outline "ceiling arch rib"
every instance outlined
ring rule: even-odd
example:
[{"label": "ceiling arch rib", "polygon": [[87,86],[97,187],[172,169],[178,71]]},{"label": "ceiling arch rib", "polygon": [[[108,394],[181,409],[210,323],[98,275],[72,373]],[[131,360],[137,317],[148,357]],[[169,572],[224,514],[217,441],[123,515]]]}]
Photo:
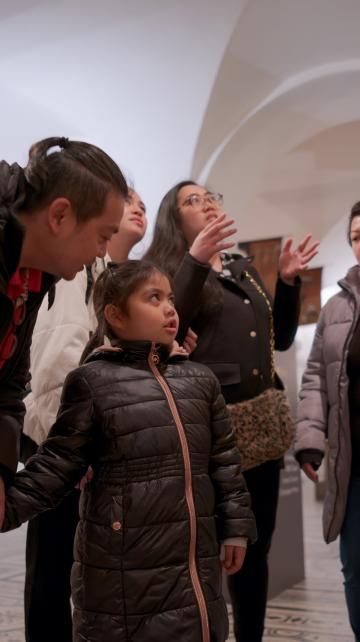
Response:
[{"label": "ceiling arch rib", "polygon": [[307,84],[308,83],[314,83],[318,80],[328,77],[346,74],[360,74],[360,59],[353,59],[353,60],[331,63],[312,68],[288,78],[260,102],[247,114],[246,114],[226,136],[212,153],[203,167],[197,170],[195,177],[199,182],[206,182],[212,168],[230,141],[237,135],[240,129],[244,126],[261,111],[267,109],[271,104]]}]

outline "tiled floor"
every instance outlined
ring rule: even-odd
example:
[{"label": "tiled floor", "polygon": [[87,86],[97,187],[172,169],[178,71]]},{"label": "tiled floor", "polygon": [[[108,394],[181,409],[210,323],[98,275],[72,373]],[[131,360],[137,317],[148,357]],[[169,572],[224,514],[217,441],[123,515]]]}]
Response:
[{"label": "tiled floor", "polygon": [[[306,481],[305,490],[305,511],[306,580],[270,601],[268,608],[266,633],[263,642],[353,642],[354,639],[349,628],[344,601],[337,542],[327,547],[321,540],[321,505],[313,500],[313,489]],[[22,601],[23,583],[25,527],[1,536],[0,543],[0,642],[24,642]]]}]

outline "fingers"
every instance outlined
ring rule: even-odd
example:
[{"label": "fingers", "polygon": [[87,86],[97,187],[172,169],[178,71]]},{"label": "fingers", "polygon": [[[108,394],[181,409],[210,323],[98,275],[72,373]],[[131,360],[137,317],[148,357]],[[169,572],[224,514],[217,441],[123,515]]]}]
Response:
[{"label": "fingers", "polygon": [[179,346],[178,342],[174,340],[172,344],[172,347],[170,353],[170,357],[175,356],[186,356],[189,354],[184,346]]},{"label": "fingers", "polygon": [[312,237],[312,234],[307,234],[304,238],[299,244],[297,249],[299,250],[297,251],[303,252],[309,241]]},{"label": "fingers", "polygon": [[230,243],[225,243],[217,244],[216,247],[216,251],[219,252],[234,247],[235,243],[236,242],[228,242]]},{"label": "fingers", "polygon": [[317,483],[319,480],[317,472],[315,471],[314,470],[311,464],[312,463],[304,463],[301,467],[304,472],[309,479],[315,483]]},{"label": "fingers", "polygon": [[314,244],[308,250],[301,255],[301,261],[304,263],[309,263],[318,253],[318,247],[319,249],[320,242],[318,242]]},{"label": "fingers", "polygon": [[246,548],[239,546],[230,546],[226,545],[224,548],[224,560],[222,561],[222,565],[228,575],[232,575],[240,570],[243,564],[245,557],[246,552]]},{"label": "fingers", "polygon": [[188,355],[189,354],[194,351],[197,346],[197,342],[198,336],[195,332],[190,329],[189,328],[187,334],[183,343],[183,347],[186,351]]},{"label": "fingers", "polygon": [[197,341],[198,337],[198,334],[190,328],[189,327],[187,333],[186,337],[188,340],[192,340]]},{"label": "fingers", "polygon": [[224,548],[224,558],[222,561],[222,565],[226,571],[232,567],[233,563],[233,556],[234,546],[225,545]]},{"label": "fingers", "polygon": [[0,476],[0,528],[2,528],[5,514],[5,488],[3,479]]},{"label": "fingers", "polygon": [[213,221],[212,221],[198,234],[190,248],[188,253],[201,262],[206,263],[210,261],[212,256],[216,253],[234,246],[235,242],[227,239],[238,231],[236,228],[231,227],[235,221],[231,219],[227,219],[225,214],[222,214]]},{"label": "fingers", "polygon": [[219,231],[227,228],[235,223],[235,220],[227,218],[226,214],[224,213],[217,218],[212,220],[206,225],[202,231],[204,235],[205,234],[212,231],[215,235]]},{"label": "fingers", "polygon": [[293,240],[294,239],[290,238],[286,240],[282,249],[282,252],[286,252],[290,251],[293,241]]}]

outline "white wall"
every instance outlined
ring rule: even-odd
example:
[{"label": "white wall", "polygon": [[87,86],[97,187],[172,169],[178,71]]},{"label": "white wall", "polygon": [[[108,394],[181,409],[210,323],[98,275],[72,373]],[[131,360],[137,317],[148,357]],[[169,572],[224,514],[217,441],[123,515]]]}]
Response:
[{"label": "white wall", "polygon": [[0,0],[0,50],[1,116],[0,157],[25,163],[28,149],[31,143],[46,136],[59,135],[88,140],[101,146],[113,156],[133,181],[147,203],[150,215],[154,213],[162,195],[175,181],[189,175],[194,148],[215,75],[230,36],[243,7],[243,1],[231,0],[219,3],[215,0],[133,0],[101,0],[24,1]]}]

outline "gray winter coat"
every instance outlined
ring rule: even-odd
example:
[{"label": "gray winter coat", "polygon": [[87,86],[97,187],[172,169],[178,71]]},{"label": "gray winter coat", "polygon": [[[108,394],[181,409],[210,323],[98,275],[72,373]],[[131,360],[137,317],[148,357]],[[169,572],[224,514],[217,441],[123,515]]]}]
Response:
[{"label": "gray winter coat", "polygon": [[331,298],[321,311],[312,347],[303,377],[297,415],[297,432],[295,450],[297,456],[304,450],[315,449],[323,453],[326,439],[329,449],[329,460],[328,479],[323,516],[324,539],[328,543],[335,540],[341,530],[345,514],[351,467],[351,440],[349,416],[347,362],[348,349],[359,316],[360,304],[360,266],[356,265],[349,270],[345,278],[338,283],[343,290]]}]

